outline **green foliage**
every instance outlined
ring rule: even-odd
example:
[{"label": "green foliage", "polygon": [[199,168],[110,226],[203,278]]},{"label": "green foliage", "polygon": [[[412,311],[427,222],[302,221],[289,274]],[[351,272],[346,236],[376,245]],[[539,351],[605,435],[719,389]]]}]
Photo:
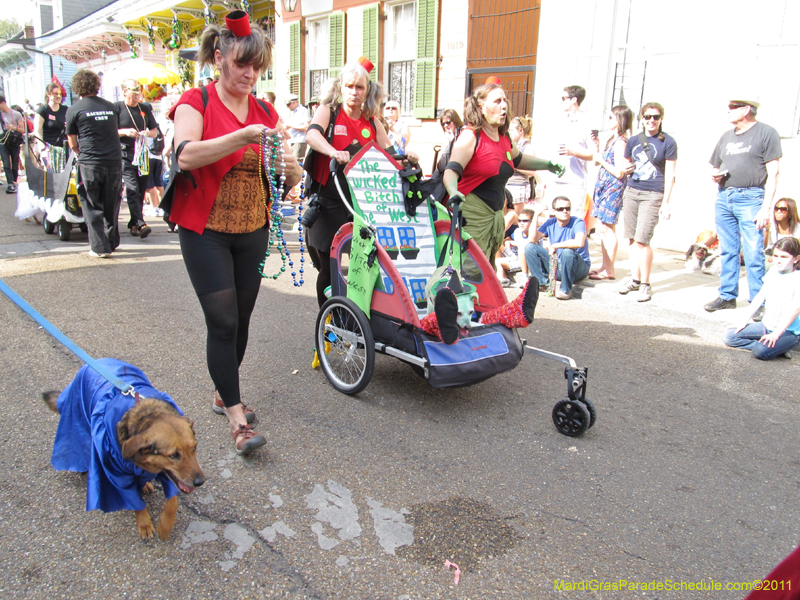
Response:
[{"label": "green foliage", "polygon": [[5,40],[9,39],[21,31],[23,27],[16,19],[13,18],[9,19],[0,19],[0,39]]},{"label": "green foliage", "polygon": [[194,63],[179,57],[177,58],[178,70],[181,77],[181,82],[187,87],[192,87],[194,84]]}]

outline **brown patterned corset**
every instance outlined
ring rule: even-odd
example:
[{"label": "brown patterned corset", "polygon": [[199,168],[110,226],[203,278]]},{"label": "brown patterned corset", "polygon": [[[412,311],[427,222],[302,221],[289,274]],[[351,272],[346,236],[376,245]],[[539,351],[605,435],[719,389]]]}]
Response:
[{"label": "brown patterned corset", "polygon": [[268,191],[268,184],[262,179],[263,173],[257,154],[249,146],[244,153],[241,162],[234,166],[223,178],[205,228],[224,233],[248,233],[263,227],[267,221],[265,195]]}]

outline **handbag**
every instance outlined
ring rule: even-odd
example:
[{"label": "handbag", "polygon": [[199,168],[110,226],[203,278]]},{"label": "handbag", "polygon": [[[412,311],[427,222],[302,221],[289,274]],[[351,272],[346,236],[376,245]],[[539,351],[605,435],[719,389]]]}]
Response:
[{"label": "handbag", "polygon": [[168,182],[161,199],[159,206],[164,212],[164,217],[167,221],[173,205],[175,190],[175,186],[179,176],[185,178],[190,181],[193,187],[197,187],[196,181],[190,171],[181,170],[178,164],[178,159],[189,140],[185,140],[179,144],[178,148],[174,150],[173,155],[170,161],[169,178]]}]

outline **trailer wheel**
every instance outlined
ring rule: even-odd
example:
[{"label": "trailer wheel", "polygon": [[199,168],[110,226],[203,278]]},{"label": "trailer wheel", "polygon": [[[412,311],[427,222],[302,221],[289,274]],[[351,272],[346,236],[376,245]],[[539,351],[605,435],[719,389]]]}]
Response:
[{"label": "trailer wheel", "polygon": [[586,407],[589,412],[590,416],[590,421],[588,429],[591,429],[595,423],[596,419],[596,410],[594,405],[589,399],[585,398],[581,401]]},{"label": "trailer wheel", "polygon": [[574,437],[582,435],[590,426],[591,418],[589,411],[581,402],[565,399],[558,402],[554,407],[552,413],[553,422],[560,433],[570,437]]},{"label": "trailer wheel", "polygon": [[368,319],[358,306],[351,300],[342,296],[336,296],[327,300],[323,305],[317,318],[315,334],[315,346],[318,350],[319,361],[324,373],[334,388],[345,394],[352,395],[359,393],[367,386],[373,374],[375,359],[375,349],[374,340]]}]

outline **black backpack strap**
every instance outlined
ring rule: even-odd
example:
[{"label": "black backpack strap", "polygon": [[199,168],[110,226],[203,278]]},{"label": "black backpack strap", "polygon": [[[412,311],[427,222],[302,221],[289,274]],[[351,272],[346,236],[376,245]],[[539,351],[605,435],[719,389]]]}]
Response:
[{"label": "black backpack strap", "polygon": [[664,176],[664,170],[655,162],[654,158],[651,154],[651,147],[647,140],[647,137],[644,131],[643,131],[638,134],[638,138],[643,147],[649,162]]},{"label": "black backpack strap", "polygon": [[338,104],[332,113],[326,133],[326,141],[332,145],[335,122],[341,110],[342,106],[341,104]]},{"label": "black backpack strap", "polygon": [[272,114],[270,110],[268,105],[262,100],[260,99],[256,99],[258,103],[261,107],[267,114],[268,116],[272,117]]},{"label": "black backpack strap", "polygon": [[201,88],[201,92],[204,110],[207,107],[209,100],[208,92],[205,86]]}]

